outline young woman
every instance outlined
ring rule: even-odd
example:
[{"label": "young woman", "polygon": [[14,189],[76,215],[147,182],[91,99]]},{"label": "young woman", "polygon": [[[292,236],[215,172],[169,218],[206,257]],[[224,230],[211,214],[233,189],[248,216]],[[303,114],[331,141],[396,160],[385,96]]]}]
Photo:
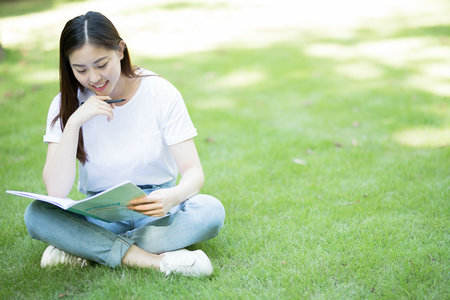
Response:
[{"label": "young woman", "polygon": [[[43,173],[43,179],[49,195],[64,197],[71,191],[76,175],[76,160],[79,160],[79,190],[89,196],[129,179],[146,192],[148,196],[132,200],[127,207],[147,216],[127,222],[108,223],[65,211],[43,202],[35,201],[30,204],[25,214],[25,221],[30,236],[49,244],[41,259],[41,267],[64,263],[85,265],[88,260],[112,267],[121,265],[154,268],[167,274],[176,273],[195,276],[212,274],[212,266],[206,254],[201,250],[189,251],[184,248],[195,243],[215,237],[223,225],[225,213],[222,204],[213,196],[198,194],[205,178],[193,139],[197,134],[180,93],[166,80],[149,71],[132,66],[126,45],[111,22],[99,12],[88,12],[69,21],[63,29],[60,40],[60,93],[54,98],[49,110],[44,140],[49,146]],[[108,104],[104,100],[125,98],[125,102]],[[180,175],[179,183],[174,185],[179,171]]]}]

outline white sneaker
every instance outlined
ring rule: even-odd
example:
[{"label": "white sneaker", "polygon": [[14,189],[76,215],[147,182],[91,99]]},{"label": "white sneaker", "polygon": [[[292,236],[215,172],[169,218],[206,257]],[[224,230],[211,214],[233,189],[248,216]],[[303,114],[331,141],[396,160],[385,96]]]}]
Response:
[{"label": "white sneaker", "polygon": [[68,264],[72,266],[78,266],[83,267],[88,265],[88,260],[80,258],[59,249],[51,245],[47,247],[42,256],[40,264],[42,268],[53,266],[60,264]]},{"label": "white sneaker", "polygon": [[160,264],[160,271],[168,275],[172,273],[179,273],[186,276],[208,276],[212,274],[213,270],[212,264],[206,254],[202,250],[190,251],[184,249],[165,253]]}]

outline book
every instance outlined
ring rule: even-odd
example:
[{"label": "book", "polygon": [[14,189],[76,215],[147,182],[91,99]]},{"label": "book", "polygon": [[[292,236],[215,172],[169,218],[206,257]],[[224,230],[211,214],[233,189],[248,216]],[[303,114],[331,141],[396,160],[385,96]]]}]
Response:
[{"label": "book", "polygon": [[102,192],[90,197],[80,200],[74,200],[67,198],[62,198],[26,192],[7,190],[6,192],[14,195],[42,201],[55,205],[65,210],[97,219],[107,222],[129,221],[138,218],[147,217],[145,215],[135,211],[127,209],[128,202],[132,200],[146,195],[147,194],[130,181],[126,181]]}]

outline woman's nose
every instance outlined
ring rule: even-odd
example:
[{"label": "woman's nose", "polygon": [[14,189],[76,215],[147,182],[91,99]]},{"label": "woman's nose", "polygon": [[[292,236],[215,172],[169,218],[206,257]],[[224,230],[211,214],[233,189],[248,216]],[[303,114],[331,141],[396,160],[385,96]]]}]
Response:
[{"label": "woman's nose", "polygon": [[99,83],[100,79],[101,81],[101,76],[99,72],[95,70],[91,70],[89,73],[89,80],[90,84],[94,84]]}]

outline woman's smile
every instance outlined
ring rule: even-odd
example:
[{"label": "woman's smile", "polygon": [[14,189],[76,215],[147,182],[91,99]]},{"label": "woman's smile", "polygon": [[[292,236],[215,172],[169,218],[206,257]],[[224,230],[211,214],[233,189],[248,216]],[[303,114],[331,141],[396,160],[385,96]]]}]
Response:
[{"label": "woman's smile", "polygon": [[92,85],[93,89],[97,92],[101,92],[105,90],[107,87],[109,82],[108,80],[101,84],[98,84]]},{"label": "woman's smile", "polygon": [[103,48],[87,43],[69,54],[69,59],[73,73],[80,84],[93,91],[98,95],[109,96],[118,98],[122,92],[123,83],[120,77],[121,73],[121,66],[120,64],[123,54],[121,50],[113,50]]}]

